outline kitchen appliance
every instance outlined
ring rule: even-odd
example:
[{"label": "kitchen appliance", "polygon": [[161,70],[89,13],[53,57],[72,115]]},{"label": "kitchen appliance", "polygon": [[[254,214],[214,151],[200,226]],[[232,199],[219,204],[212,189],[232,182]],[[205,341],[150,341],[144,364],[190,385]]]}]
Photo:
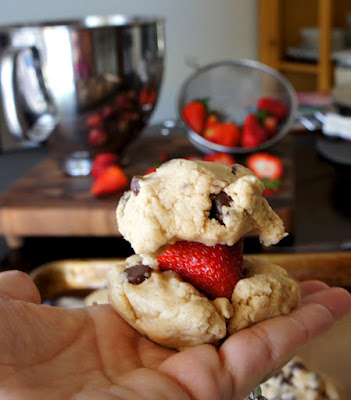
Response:
[{"label": "kitchen appliance", "polygon": [[32,143],[45,143],[52,154],[59,162],[62,168],[69,176],[89,175],[94,154],[107,151],[121,154],[130,143],[138,137],[149,119],[156,104],[163,78],[165,42],[163,19],[147,17],[129,17],[121,15],[89,16],[80,20],[53,21],[0,27],[0,72],[3,115],[8,131],[19,140]]}]

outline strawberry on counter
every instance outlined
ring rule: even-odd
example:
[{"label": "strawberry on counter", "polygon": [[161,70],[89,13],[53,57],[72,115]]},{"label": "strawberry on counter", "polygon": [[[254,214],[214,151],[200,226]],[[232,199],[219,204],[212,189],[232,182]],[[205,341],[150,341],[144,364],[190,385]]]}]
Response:
[{"label": "strawberry on counter", "polygon": [[92,166],[91,174],[94,179],[96,179],[111,165],[119,165],[120,163],[120,158],[117,154],[111,153],[101,153],[96,155],[93,161]]},{"label": "strawberry on counter", "polygon": [[281,184],[281,178],[283,174],[284,170],[283,164],[282,160],[278,157],[268,153],[256,153],[249,156],[246,161],[247,167],[260,179],[261,179],[265,186],[264,195],[271,195],[280,188]]},{"label": "strawberry on counter", "polygon": [[268,153],[256,153],[249,156],[246,161],[247,167],[260,179],[268,179],[272,180],[281,178],[283,174],[283,165],[282,160],[278,157]]},{"label": "strawberry on counter", "polygon": [[123,171],[119,166],[115,165],[110,165],[95,181],[91,187],[91,191],[94,196],[99,197],[111,194],[124,189],[128,186],[129,180],[126,176]]}]

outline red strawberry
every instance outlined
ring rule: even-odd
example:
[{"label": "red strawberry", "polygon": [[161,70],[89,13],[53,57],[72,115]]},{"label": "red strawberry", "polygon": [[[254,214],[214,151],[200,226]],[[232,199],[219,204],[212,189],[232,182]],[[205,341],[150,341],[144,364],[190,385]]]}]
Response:
[{"label": "red strawberry", "polygon": [[217,114],[213,112],[209,113],[209,114],[205,123],[204,130],[204,132],[209,129],[213,127],[219,123],[219,119]]},{"label": "red strawberry", "polygon": [[264,142],[268,139],[268,135],[264,128],[261,125],[258,119],[255,114],[249,114],[246,118],[244,122],[242,131],[241,142],[242,146],[248,148],[255,147]]},{"label": "red strawberry", "polygon": [[161,151],[158,161],[155,161],[154,165],[153,165],[147,169],[144,173],[144,175],[147,175],[152,173],[156,171],[156,167],[157,168],[167,161],[169,160],[169,156],[168,152],[164,150],[165,151]]},{"label": "red strawberry", "polygon": [[234,158],[229,154],[227,153],[212,153],[203,157],[203,160],[206,161],[215,162],[227,165],[233,165],[235,162]]},{"label": "red strawberry", "polygon": [[278,118],[279,123],[280,122],[284,121],[288,114],[288,110],[285,104],[280,100],[275,98],[267,97],[263,97],[258,100],[257,107],[259,110],[263,110],[272,115]]},{"label": "red strawberry", "polygon": [[152,173],[155,172],[157,167],[156,166],[152,166],[148,168],[144,173],[144,175],[147,175]]},{"label": "red strawberry", "polygon": [[268,116],[264,119],[263,124],[263,125],[266,130],[268,134],[269,138],[274,136],[277,132],[278,124],[278,120],[276,117],[272,116]]},{"label": "red strawberry", "polygon": [[200,156],[196,155],[188,155],[190,156],[186,156],[185,159],[188,160],[192,160],[190,161],[195,160],[202,160],[202,158]]},{"label": "red strawberry", "polygon": [[283,163],[281,159],[273,155],[266,153],[256,153],[249,156],[246,161],[247,167],[260,179],[279,180],[283,174]]},{"label": "red strawberry", "polygon": [[143,106],[152,105],[156,102],[157,96],[157,91],[150,86],[151,85],[147,85],[143,87],[140,93],[139,99],[139,103]]},{"label": "red strawberry", "polygon": [[113,108],[110,106],[108,105],[104,107],[102,111],[102,115],[103,119],[107,119],[107,118],[111,117],[111,116],[113,113]]},{"label": "red strawberry", "polygon": [[88,142],[91,146],[95,147],[103,145],[106,141],[107,141],[108,137],[107,133],[103,130],[99,128],[94,128],[90,130],[88,138]]},{"label": "red strawberry", "polygon": [[90,128],[99,127],[100,127],[102,123],[102,119],[100,115],[96,113],[89,116],[86,121],[86,126]]},{"label": "red strawberry", "polygon": [[97,197],[98,197],[114,193],[127,187],[129,183],[128,179],[121,168],[115,165],[111,165],[96,179],[91,188],[91,192]]},{"label": "red strawberry", "polygon": [[238,127],[234,123],[228,122],[223,123],[218,123],[208,129],[204,133],[204,138],[212,142],[225,146],[230,147],[234,147],[239,145],[240,139],[240,132]]},{"label": "red strawberry", "polygon": [[108,166],[112,165],[116,165],[120,164],[120,160],[119,156],[113,153],[101,153],[97,155],[96,156],[93,161],[91,173],[91,174],[95,180],[96,179],[106,170]]},{"label": "red strawberry", "polygon": [[134,97],[133,93],[120,93],[116,98],[116,102],[117,108],[121,111],[129,110],[133,110],[135,107],[135,106],[133,102],[133,97]]},{"label": "red strawberry", "polygon": [[161,151],[160,156],[160,163],[163,163],[169,160],[169,156],[168,152],[164,150],[165,151]]},{"label": "red strawberry", "polygon": [[169,247],[158,259],[160,269],[165,270],[171,270],[179,273],[185,281],[189,282],[197,289],[211,299],[219,297],[225,297],[230,299],[234,288],[236,284],[242,277],[243,251],[243,239],[241,239],[233,246],[219,245],[211,246],[207,246],[201,243],[193,242],[179,241]]},{"label": "red strawberry", "polygon": [[194,101],[185,105],[182,112],[184,119],[191,129],[196,132],[200,134],[203,130],[205,122],[207,118],[207,111],[206,107],[204,103],[200,101]]},{"label": "red strawberry", "polygon": [[265,188],[263,194],[263,195],[268,196],[270,196],[276,193],[281,187],[282,182],[281,181],[280,179],[273,179],[263,178],[262,181],[264,184]]}]

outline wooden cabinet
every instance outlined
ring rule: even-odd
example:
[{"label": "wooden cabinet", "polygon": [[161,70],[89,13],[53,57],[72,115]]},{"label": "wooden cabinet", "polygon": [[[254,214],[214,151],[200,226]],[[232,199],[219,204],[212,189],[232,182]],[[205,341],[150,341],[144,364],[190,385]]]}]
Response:
[{"label": "wooden cabinet", "polygon": [[[331,34],[334,27],[346,27],[346,15],[351,12],[351,0],[258,0],[259,10],[259,57],[260,61],[274,68],[282,73],[290,80],[297,90],[314,90],[327,93],[333,85],[333,62],[331,58]],[[295,45],[301,41],[300,34],[300,28],[314,26],[319,28],[318,60],[314,62],[297,61],[286,56],[288,48]]]}]

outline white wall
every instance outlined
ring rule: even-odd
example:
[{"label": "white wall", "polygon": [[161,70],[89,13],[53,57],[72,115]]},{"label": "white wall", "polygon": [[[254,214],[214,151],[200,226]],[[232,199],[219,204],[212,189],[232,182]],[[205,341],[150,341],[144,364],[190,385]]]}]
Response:
[{"label": "white wall", "polygon": [[94,14],[111,14],[120,13],[130,15],[154,15],[164,17],[166,21],[166,54],[165,77],[160,99],[152,121],[158,122],[166,118],[173,118],[176,114],[176,101],[178,89],[183,81],[193,70],[184,62],[188,56],[195,57],[200,65],[223,59],[236,58],[257,58],[257,22],[256,11],[257,7],[256,0],[88,0],[1,0],[0,15],[0,25],[22,22],[67,18],[74,18]]}]

